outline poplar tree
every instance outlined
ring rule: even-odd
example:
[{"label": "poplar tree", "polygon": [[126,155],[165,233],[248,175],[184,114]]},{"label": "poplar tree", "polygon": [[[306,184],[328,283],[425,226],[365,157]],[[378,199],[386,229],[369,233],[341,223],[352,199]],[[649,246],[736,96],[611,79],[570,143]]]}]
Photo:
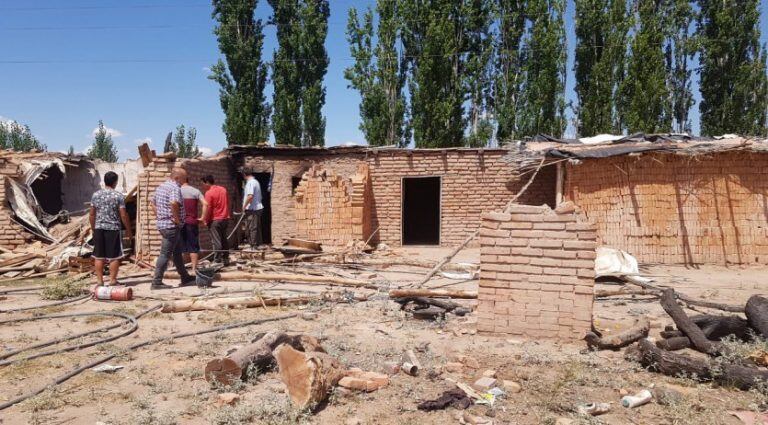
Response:
[{"label": "poplar tree", "polygon": [[0,121],[0,150],[11,150],[19,152],[27,152],[35,150],[44,151],[47,149],[45,145],[41,144],[37,138],[32,133],[30,129],[27,125],[22,125],[15,121]]},{"label": "poplar tree", "polygon": [[672,107],[670,94],[667,84],[668,76],[664,50],[665,36],[664,22],[666,11],[664,4],[665,0],[644,0],[639,2],[637,16],[638,24],[631,43],[631,54],[628,60],[626,78],[621,87],[621,103],[620,107],[623,112],[626,128],[631,133],[638,132],[651,133],[670,132],[672,124]]},{"label": "poplar tree", "polygon": [[527,7],[531,22],[528,28],[527,42],[524,51],[523,79],[518,110],[515,137],[523,137],[544,134],[561,137],[566,128],[565,111],[565,82],[566,48],[565,31],[563,17],[565,6],[565,0],[529,0]]},{"label": "poplar tree", "polygon": [[273,129],[277,143],[299,146],[323,146],[326,121],[322,114],[322,108],[325,103],[326,90],[323,83],[329,61],[324,45],[328,30],[329,5],[327,0],[268,0],[273,9],[272,24],[276,25],[278,48],[274,54],[273,74],[274,88],[274,106]]},{"label": "poplar tree", "polygon": [[691,124],[689,116],[690,110],[694,103],[691,85],[692,73],[691,62],[696,52],[696,45],[695,38],[691,34],[691,29],[695,16],[695,12],[689,0],[671,0],[671,4],[668,9],[666,22],[667,26],[667,44],[665,52],[667,61],[668,83],[671,99],[671,105],[673,120],[673,130],[679,133],[691,133]]},{"label": "poplar tree", "polygon": [[222,128],[229,144],[240,144],[253,145],[265,142],[269,136],[269,124],[270,106],[264,97],[264,90],[267,80],[267,65],[262,62],[262,51],[264,38],[262,21],[254,18],[258,0],[213,0],[213,17],[218,23],[214,31],[226,63],[220,59],[211,69],[210,79],[217,82],[220,87],[220,103],[225,115],[225,120]]},{"label": "poplar tree", "polygon": [[497,0],[496,9],[496,16],[498,23],[498,35],[494,49],[494,72],[496,77],[493,82],[491,100],[497,125],[497,140],[504,141],[516,137],[516,126],[522,71],[522,41],[526,26],[525,0]]},{"label": "poplar tree", "polygon": [[464,142],[465,121],[463,104],[465,99],[464,74],[464,55],[462,54],[463,20],[461,2],[449,0],[402,0],[403,42],[410,72],[408,84],[411,102],[411,115],[415,146],[420,148],[462,146]]},{"label": "poplar tree", "polygon": [[468,108],[468,118],[469,130],[466,140],[466,145],[473,147],[482,147],[488,145],[493,135],[493,126],[488,116],[491,86],[491,61],[493,53],[493,35],[491,30],[493,2],[486,0],[465,0],[463,4],[463,13],[465,17],[466,27],[465,34],[467,55],[464,70],[466,89],[469,97]]},{"label": "poplar tree", "polygon": [[112,140],[112,136],[107,131],[101,119],[98,124],[98,128],[94,138],[94,142],[87,152],[87,156],[92,159],[98,159],[103,161],[112,163],[117,162],[118,158],[117,154],[117,150]]},{"label": "poplar tree", "polygon": [[361,121],[360,128],[370,146],[392,145],[405,146],[409,143],[405,119],[405,100],[403,94],[405,75],[401,58],[396,48],[398,38],[397,5],[398,0],[378,0],[376,10],[378,17],[378,26],[375,36],[376,40],[374,48],[374,14],[369,8],[360,20],[355,7],[349,10],[347,34],[351,54],[356,62],[345,70],[345,78],[350,81],[350,86],[358,91],[361,97],[360,110]]},{"label": "poplar tree", "polygon": [[200,156],[200,151],[196,144],[196,129],[193,127],[186,129],[184,125],[178,125],[173,138],[174,151],[179,158],[194,158]]},{"label": "poplar tree", "polygon": [[575,0],[575,31],[576,35],[575,64],[576,91],[578,103],[577,114],[579,135],[590,136],[601,133],[621,133],[623,126],[622,112],[619,107],[619,89],[624,79],[627,35],[632,22],[627,7],[626,0]]},{"label": "poplar tree", "polygon": [[768,93],[768,85],[766,73],[766,53],[765,46],[760,46],[760,0],[699,0],[700,16],[698,23],[698,37],[701,44],[700,59],[700,87],[702,98],[700,106],[702,135],[718,135],[728,133],[736,133],[746,135],[764,135],[766,131],[766,105]]}]

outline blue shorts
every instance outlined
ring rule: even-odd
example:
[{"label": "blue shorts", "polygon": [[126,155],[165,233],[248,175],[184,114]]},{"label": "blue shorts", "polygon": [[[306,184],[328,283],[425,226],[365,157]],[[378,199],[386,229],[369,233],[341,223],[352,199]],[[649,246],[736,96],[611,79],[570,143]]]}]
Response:
[{"label": "blue shorts", "polygon": [[184,224],[181,233],[182,238],[181,243],[183,253],[200,253],[199,234],[199,229],[198,225],[194,224]]}]

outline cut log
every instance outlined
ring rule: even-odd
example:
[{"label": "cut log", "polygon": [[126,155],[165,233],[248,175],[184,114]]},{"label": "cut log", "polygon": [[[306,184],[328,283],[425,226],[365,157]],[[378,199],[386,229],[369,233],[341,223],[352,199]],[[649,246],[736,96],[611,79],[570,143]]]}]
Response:
[{"label": "cut log", "polygon": [[231,309],[238,308],[255,308],[267,306],[282,306],[289,305],[304,304],[322,299],[318,296],[314,297],[303,296],[299,297],[272,298],[252,297],[217,298],[209,299],[193,299],[173,301],[164,303],[161,312],[166,313],[171,313],[191,311]]},{"label": "cut log", "polygon": [[[763,383],[768,381],[768,371],[745,366],[731,364],[721,365],[713,369],[708,360],[694,358],[681,354],[665,351],[657,347],[647,339],[643,339],[638,344],[639,361],[642,365],[650,370],[674,377],[694,377],[702,382],[712,380],[721,385],[734,387],[744,390],[748,390]],[[713,371],[717,369],[718,373],[714,375]]]},{"label": "cut log", "polygon": [[679,330],[683,332],[690,340],[693,348],[704,353],[715,355],[720,351],[720,344],[709,340],[704,333],[686,314],[677,302],[674,289],[669,288],[662,291],[662,295],[660,301],[663,308],[671,317]]},{"label": "cut log", "polygon": [[396,289],[388,291],[390,298],[427,297],[443,297],[461,299],[477,299],[477,292],[473,291],[457,290],[433,289]]},{"label": "cut log", "polygon": [[[742,306],[732,305],[722,303],[718,303],[696,299],[690,297],[680,293],[675,293],[676,297],[685,303],[691,305],[701,307],[716,309],[724,311],[739,313],[743,313],[744,309]],[[627,283],[633,284],[649,290],[662,292],[664,289],[649,283],[636,280],[628,280]]]},{"label": "cut log", "polygon": [[734,315],[730,316],[704,315],[691,316],[691,320],[703,331],[708,340],[718,341],[722,340],[725,336],[733,335],[739,339],[745,341],[749,339],[750,335],[750,329],[746,320]]},{"label": "cut log", "polygon": [[439,307],[434,306],[430,306],[426,308],[418,309],[412,311],[413,318],[423,320],[434,320],[446,318],[445,317],[446,310]]},{"label": "cut log", "polygon": [[584,339],[590,349],[594,349],[601,350],[605,349],[616,350],[629,345],[643,338],[647,338],[650,328],[650,321],[646,318],[642,318],[632,327],[622,332],[615,335],[605,337],[600,337],[596,334],[592,332],[588,332]]},{"label": "cut log", "polygon": [[689,338],[685,336],[677,336],[671,338],[660,340],[655,343],[657,347],[663,350],[670,351],[675,351],[691,347],[691,343]]},{"label": "cut log", "polygon": [[672,329],[671,330],[667,330],[663,331],[660,332],[660,336],[665,339],[667,339],[677,337],[683,337],[685,336],[681,331]]},{"label": "cut log", "polygon": [[[320,284],[332,286],[362,287],[363,288],[378,289],[378,286],[368,281],[327,276],[315,276],[302,274],[258,273],[251,273],[245,272],[233,271],[229,272],[216,273],[213,279],[223,281],[239,281],[243,282],[254,281],[276,281]],[[174,272],[168,272],[165,277],[172,278],[179,278],[178,273]]]},{"label": "cut log", "polygon": [[594,289],[594,295],[596,298],[616,296],[639,295],[659,295],[658,291],[654,291],[645,289],[632,289],[625,286],[617,289]]},{"label": "cut log", "polygon": [[458,304],[447,299],[431,298],[423,297],[409,297],[396,299],[394,301],[401,305],[401,308],[405,308],[409,303],[414,303],[424,308],[431,306],[433,306],[441,308],[448,312],[452,312],[458,316],[463,316],[472,311],[471,309],[465,308]]},{"label": "cut log", "polygon": [[300,351],[324,351],[315,338],[304,335],[289,335],[279,332],[269,332],[250,344],[240,348],[224,357],[211,360],[205,365],[204,376],[208,382],[215,382],[225,385],[231,385],[241,379],[245,379],[250,370],[264,371],[270,369],[274,363],[273,350],[281,344],[287,344]]},{"label": "cut log", "polygon": [[313,408],[325,400],[332,389],[345,374],[345,372],[339,362],[328,354],[316,352],[304,353],[295,349],[287,344],[281,344],[273,351],[273,355],[278,365],[280,377],[286,387],[292,403],[297,409]]},{"label": "cut log", "polygon": [[745,311],[749,325],[753,328],[764,338],[768,338],[768,299],[758,295],[752,295],[747,302]]}]

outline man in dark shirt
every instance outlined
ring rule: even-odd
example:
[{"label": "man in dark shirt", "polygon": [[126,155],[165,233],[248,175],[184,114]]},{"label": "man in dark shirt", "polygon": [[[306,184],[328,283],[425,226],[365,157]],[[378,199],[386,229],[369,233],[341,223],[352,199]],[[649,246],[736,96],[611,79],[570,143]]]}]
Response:
[{"label": "man in dark shirt", "polygon": [[104,174],[104,182],[105,188],[96,192],[92,197],[89,216],[89,220],[93,235],[95,276],[98,285],[103,285],[103,270],[105,262],[109,261],[110,286],[118,284],[117,278],[122,252],[121,233],[121,221],[125,228],[126,237],[131,238],[132,233],[130,220],[126,211],[124,195],[115,190],[119,175],[111,171]]}]

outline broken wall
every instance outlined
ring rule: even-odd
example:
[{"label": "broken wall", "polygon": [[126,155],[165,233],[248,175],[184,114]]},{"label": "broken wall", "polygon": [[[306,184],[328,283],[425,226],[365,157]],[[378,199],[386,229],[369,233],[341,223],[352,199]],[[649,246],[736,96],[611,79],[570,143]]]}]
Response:
[{"label": "broken wall", "polygon": [[[270,195],[272,220],[272,240],[275,245],[281,245],[284,240],[295,237],[307,238],[306,234],[299,230],[297,222],[296,201],[296,189],[305,173],[312,167],[316,165],[351,184],[351,177],[356,174],[360,166],[365,164],[364,157],[357,155],[328,155],[324,156],[299,157],[295,156],[247,156],[242,159],[241,167],[247,172],[254,173],[267,173],[272,174],[272,182]],[[268,189],[262,188],[263,192]]]},{"label": "broken wall", "polygon": [[[235,173],[228,156],[219,155],[211,158],[185,159],[170,160],[163,157],[157,157],[138,175],[137,221],[136,238],[137,252],[140,259],[152,259],[156,257],[160,247],[162,239],[156,227],[156,221],[151,204],[156,188],[170,177],[171,172],[174,167],[179,166],[187,171],[190,185],[200,189],[202,177],[209,174],[213,175],[216,183],[226,188],[229,194],[231,211],[238,211],[232,207],[238,205],[236,200],[238,195]],[[200,232],[201,250],[211,249],[210,234],[207,229],[201,227]],[[238,217],[233,215],[229,231]]]},{"label": "broken wall", "polygon": [[715,264],[768,264],[768,155],[748,152],[724,152],[703,156],[688,156],[669,154],[649,154],[641,156],[625,156],[584,160],[579,165],[570,164],[566,165],[565,196],[581,208],[589,218],[597,223],[597,233],[602,244],[627,251],[643,263],[686,264],[710,263]]},{"label": "broken wall", "polygon": [[367,240],[370,233],[370,223],[368,214],[370,205],[368,168],[367,164],[360,164],[356,173],[347,179],[337,175],[331,170],[326,170],[317,164],[304,173],[295,191],[294,198],[295,199],[294,212],[296,223],[296,237],[338,246],[357,240]]},{"label": "broken wall", "polygon": [[575,213],[558,214],[546,206],[514,205],[509,213],[488,213],[483,215],[480,236],[481,261],[478,300],[478,332],[516,335],[535,338],[581,339],[590,329],[592,318],[596,232],[595,224],[581,221]]},{"label": "broken wall", "polygon": [[13,250],[20,246],[32,242],[32,235],[24,229],[24,227],[18,224],[11,219],[13,212],[8,203],[5,191],[9,190],[7,179],[20,176],[20,171],[18,165],[4,158],[0,158],[0,246],[7,249]]}]

